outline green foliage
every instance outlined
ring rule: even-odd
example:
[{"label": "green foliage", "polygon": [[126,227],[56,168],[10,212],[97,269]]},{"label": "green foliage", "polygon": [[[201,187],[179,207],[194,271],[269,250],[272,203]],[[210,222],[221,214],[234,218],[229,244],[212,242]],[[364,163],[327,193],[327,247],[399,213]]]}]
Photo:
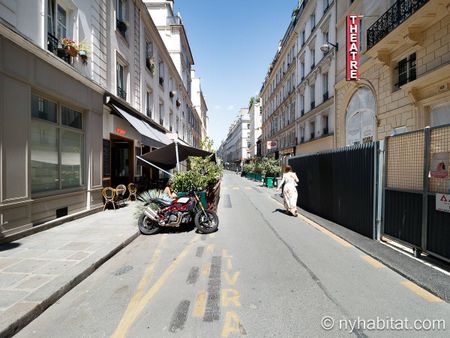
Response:
[{"label": "green foliage", "polygon": [[210,152],[214,152],[213,145],[214,143],[212,139],[208,137],[207,137],[200,143],[201,149],[203,149]]},{"label": "green foliage", "polygon": [[254,163],[248,163],[244,165],[243,170],[246,173],[253,172],[255,168]]},{"label": "green foliage", "polygon": [[155,204],[150,202],[152,199],[157,198],[167,199],[170,200],[170,197],[162,190],[153,189],[151,190],[145,191],[140,194],[137,196],[137,200],[136,207],[134,215],[138,219],[142,213],[144,208],[148,205],[151,209],[156,210],[158,209],[158,205]]},{"label": "green foliage", "polygon": [[215,163],[210,158],[192,157],[188,158],[189,169],[188,171],[176,173],[172,178],[172,189],[177,192],[182,192],[189,191],[193,185],[197,191],[205,190],[208,186],[216,184],[222,175],[223,169],[221,166]]},{"label": "green foliage", "polygon": [[263,172],[263,168],[262,161],[259,159],[257,159],[254,164],[254,172],[260,174]]},{"label": "green foliage", "polygon": [[274,158],[264,157],[261,161],[262,173],[267,177],[274,177],[278,176],[281,172],[281,168],[279,164],[279,161]]}]

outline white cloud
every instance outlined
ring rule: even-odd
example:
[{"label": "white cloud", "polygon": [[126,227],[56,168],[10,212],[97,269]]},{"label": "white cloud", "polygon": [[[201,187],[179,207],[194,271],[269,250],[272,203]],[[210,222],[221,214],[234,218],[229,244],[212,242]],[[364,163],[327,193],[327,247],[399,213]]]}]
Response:
[{"label": "white cloud", "polygon": [[219,105],[215,105],[214,108],[216,110],[220,110],[222,107]]},{"label": "white cloud", "polygon": [[236,107],[233,105],[229,105],[227,108],[227,110],[232,110]]}]

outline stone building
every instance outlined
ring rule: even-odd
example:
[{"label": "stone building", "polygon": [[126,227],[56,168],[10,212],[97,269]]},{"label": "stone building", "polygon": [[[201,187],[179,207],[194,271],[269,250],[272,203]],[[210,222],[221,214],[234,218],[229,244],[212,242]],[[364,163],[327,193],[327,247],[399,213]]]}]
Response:
[{"label": "stone building", "polygon": [[262,123],[261,119],[262,115],[261,106],[261,99],[258,97],[251,99],[249,107],[250,127],[249,137],[248,141],[249,145],[248,149],[249,157],[251,158],[257,156],[257,141],[261,134],[261,127]]},{"label": "stone building", "polygon": [[[102,205],[101,189],[105,186],[159,178],[159,173],[142,167],[137,162],[135,156],[170,143],[174,137],[190,145],[199,145],[201,131],[200,120],[191,99],[190,66],[183,71],[175,61],[143,1],[119,0],[78,1],[66,0],[0,1],[0,119],[0,237],[6,237],[67,215],[82,214]],[[180,30],[185,31],[181,21],[173,23]],[[165,23],[174,21],[166,16]],[[187,63],[193,64],[191,55]]]},{"label": "stone building", "polygon": [[350,14],[361,15],[359,36],[361,41],[360,50],[359,81],[346,81],[345,48],[339,49],[337,58],[336,91],[336,145],[341,146],[364,143],[382,139],[387,136],[426,127],[450,123],[450,1],[432,0],[404,1],[370,1],[357,0],[340,3],[338,7],[337,33],[339,45],[344,46],[346,41],[345,29],[346,25],[345,17]]}]

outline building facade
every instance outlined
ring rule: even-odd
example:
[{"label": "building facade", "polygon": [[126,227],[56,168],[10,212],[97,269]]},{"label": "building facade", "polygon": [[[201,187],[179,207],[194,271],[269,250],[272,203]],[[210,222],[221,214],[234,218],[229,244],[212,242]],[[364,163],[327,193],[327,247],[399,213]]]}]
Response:
[{"label": "building facade", "polygon": [[250,158],[257,156],[257,143],[258,139],[261,135],[262,131],[261,129],[262,125],[262,118],[261,99],[258,97],[256,97],[251,99],[249,107],[250,126],[249,139],[249,145],[248,152]]},{"label": "building facade", "polygon": [[241,108],[237,119],[233,123],[230,128],[226,138],[222,143],[218,150],[217,154],[222,160],[224,162],[225,168],[233,170],[242,168],[245,161],[250,158],[249,148],[250,130],[250,117],[248,108]]},{"label": "building facade", "polygon": [[[300,0],[297,8],[293,11],[291,21],[270,66],[260,93],[263,101],[262,153],[266,155],[273,153],[285,163],[289,157],[298,154],[334,148],[334,95],[336,47],[330,47],[335,41],[336,1],[327,0],[317,1],[306,1]],[[327,45],[328,49],[322,52],[323,45]]]},{"label": "building facade", "polygon": [[191,100],[190,67],[183,73],[174,61],[145,4],[141,1],[119,0],[80,1],[40,0],[34,1],[19,0],[0,2],[0,140],[0,237],[6,237],[60,217],[93,209],[102,204],[102,187],[158,178],[159,172],[139,166],[135,156],[153,150],[171,142],[174,137],[187,144],[196,146],[200,145],[201,131],[200,120]]},{"label": "building facade", "polygon": [[339,45],[345,43],[345,16],[351,14],[361,14],[360,23],[360,60],[358,81],[345,81],[345,49],[339,50],[337,60],[336,107],[337,114],[336,123],[336,141],[338,146],[357,144],[380,140],[387,136],[423,128],[427,126],[436,126],[450,123],[450,41],[448,33],[450,28],[450,2],[435,0],[403,1],[360,1],[356,0],[339,7],[337,27]]}]

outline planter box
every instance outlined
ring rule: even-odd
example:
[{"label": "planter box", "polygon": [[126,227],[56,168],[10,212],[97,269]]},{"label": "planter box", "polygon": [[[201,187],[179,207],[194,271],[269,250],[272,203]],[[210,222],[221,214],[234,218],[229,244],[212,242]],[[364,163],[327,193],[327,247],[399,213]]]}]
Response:
[{"label": "planter box", "polygon": [[266,185],[268,188],[272,188],[274,185],[273,186],[274,181],[274,177],[267,177],[265,178],[266,180]]},{"label": "planter box", "polygon": [[[201,192],[197,192],[197,194],[204,208],[208,209],[208,205],[206,197],[206,192],[204,191],[199,191]],[[177,195],[179,197],[183,197],[188,196],[188,193],[186,192],[178,192]]]}]

